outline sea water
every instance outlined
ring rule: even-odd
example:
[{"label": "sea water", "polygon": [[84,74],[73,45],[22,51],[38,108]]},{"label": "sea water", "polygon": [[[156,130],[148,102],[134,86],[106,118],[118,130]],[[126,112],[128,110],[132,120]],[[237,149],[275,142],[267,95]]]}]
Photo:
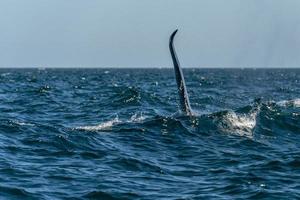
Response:
[{"label": "sea water", "polygon": [[300,69],[183,69],[190,100],[195,116],[191,117],[185,116],[179,112],[177,88],[173,69],[0,69],[0,199],[187,199],[300,199]]}]

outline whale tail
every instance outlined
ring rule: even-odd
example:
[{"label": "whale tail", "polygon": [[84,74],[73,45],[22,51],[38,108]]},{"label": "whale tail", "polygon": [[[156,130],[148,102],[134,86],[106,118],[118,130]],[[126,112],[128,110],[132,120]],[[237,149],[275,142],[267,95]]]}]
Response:
[{"label": "whale tail", "polygon": [[179,97],[180,101],[180,107],[181,111],[187,115],[192,115],[192,110],[190,105],[189,98],[187,91],[183,74],[179,61],[177,57],[176,52],[174,48],[174,43],[173,45],[174,38],[178,30],[177,29],[171,34],[169,42],[169,47],[171,55],[173,61],[175,74],[178,90]]}]

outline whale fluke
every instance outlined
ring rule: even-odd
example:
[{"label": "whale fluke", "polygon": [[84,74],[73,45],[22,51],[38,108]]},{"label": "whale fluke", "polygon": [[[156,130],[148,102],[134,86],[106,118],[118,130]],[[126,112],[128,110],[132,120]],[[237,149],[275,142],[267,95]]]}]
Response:
[{"label": "whale fluke", "polygon": [[190,105],[189,98],[187,91],[183,74],[182,70],[175,51],[173,41],[178,29],[177,29],[171,34],[169,42],[169,47],[170,51],[174,66],[174,68],[176,79],[178,90],[179,97],[180,101],[180,107],[181,111],[187,115],[192,115],[192,110]]}]

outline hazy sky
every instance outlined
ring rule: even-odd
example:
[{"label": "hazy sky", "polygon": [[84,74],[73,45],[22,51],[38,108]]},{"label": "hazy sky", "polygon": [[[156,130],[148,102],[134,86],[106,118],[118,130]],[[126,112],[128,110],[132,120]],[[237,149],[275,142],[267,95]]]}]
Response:
[{"label": "hazy sky", "polygon": [[176,46],[179,58],[183,67],[300,67],[300,0],[294,0],[0,0],[0,67],[168,67],[172,66],[168,48],[168,37],[174,29],[179,28],[179,32],[176,38]]}]

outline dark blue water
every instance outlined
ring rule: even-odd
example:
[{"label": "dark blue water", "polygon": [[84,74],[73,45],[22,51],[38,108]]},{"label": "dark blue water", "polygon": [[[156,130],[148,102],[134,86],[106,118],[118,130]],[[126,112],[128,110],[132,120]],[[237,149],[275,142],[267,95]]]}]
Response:
[{"label": "dark blue water", "polygon": [[172,69],[0,69],[0,195],[1,199],[188,199],[300,199],[300,69],[189,69],[184,71],[191,103],[196,117],[187,117],[178,113],[177,88]]}]

